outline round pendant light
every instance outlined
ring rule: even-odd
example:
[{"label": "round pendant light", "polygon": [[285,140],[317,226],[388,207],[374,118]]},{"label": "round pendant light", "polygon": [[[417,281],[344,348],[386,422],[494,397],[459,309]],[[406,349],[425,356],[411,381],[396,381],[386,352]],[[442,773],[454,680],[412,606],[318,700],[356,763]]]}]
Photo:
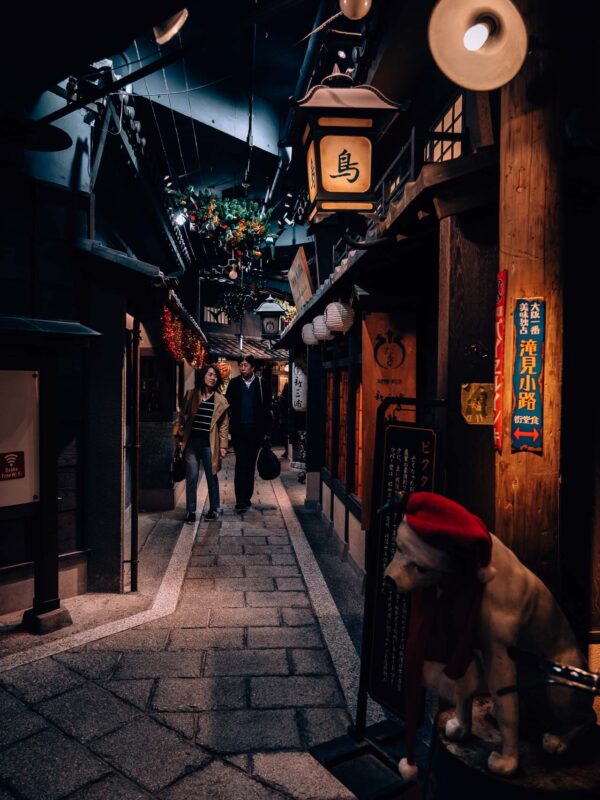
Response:
[{"label": "round pendant light", "polygon": [[372,0],[340,0],[339,4],[341,12],[349,19],[354,20],[358,20],[364,18],[370,10],[372,4]]},{"label": "round pendant light", "polygon": [[326,326],[331,331],[345,333],[350,330],[354,321],[354,310],[348,303],[336,302],[332,302],[326,308],[324,314]]},{"label": "round pendant light", "polygon": [[429,21],[428,34],[429,45],[434,59],[442,72],[459,86],[476,91],[494,90],[508,83],[519,71],[526,57],[528,45],[528,36],[522,16],[511,0],[441,0],[434,8]]},{"label": "round pendant light", "polygon": [[313,325],[314,334],[319,341],[328,341],[334,339],[333,334],[329,330],[325,321],[324,315],[319,315],[314,318],[312,325]]},{"label": "round pendant light", "polygon": [[301,333],[301,337],[304,343],[308,346],[313,346],[318,344],[318,339],[316,338],[312,323],[308,323],[302,326]]}]

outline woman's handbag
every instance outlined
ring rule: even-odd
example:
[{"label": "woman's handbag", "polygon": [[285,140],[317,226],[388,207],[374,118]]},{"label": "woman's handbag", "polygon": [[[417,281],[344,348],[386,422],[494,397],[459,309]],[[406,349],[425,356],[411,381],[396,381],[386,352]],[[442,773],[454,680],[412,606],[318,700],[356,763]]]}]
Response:
[{"label": "woman's handbag", "polygon": [[279,460],[276,455],[272,452],[268,439],[267,438],[260,449],[257,461],[257,468],[260,478],[264,480],[273,480],[279,476],[281,469]]},{"label": "woman's handbag", "polygon": [[185,463],[182,451],[180,446],[177,446],[174,453],[171,465],[171,476],[173,483],[177,483],[185,479],[186,475]]}]

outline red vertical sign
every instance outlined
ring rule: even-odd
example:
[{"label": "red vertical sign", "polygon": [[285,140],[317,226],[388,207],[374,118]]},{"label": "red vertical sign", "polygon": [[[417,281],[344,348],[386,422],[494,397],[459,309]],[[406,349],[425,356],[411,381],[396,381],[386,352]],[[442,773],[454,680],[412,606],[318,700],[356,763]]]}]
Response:
[{"label": "red vertical sign", "polygon": [[503,436],[502,402],[503,398],[503,380],[504,358],[505,327],[506,295],[508,270],[498,273],[497,280],[496,313],[495,320],[495,342],[494,365],[494,441],[495,449],[500,453],[502,452]]}]

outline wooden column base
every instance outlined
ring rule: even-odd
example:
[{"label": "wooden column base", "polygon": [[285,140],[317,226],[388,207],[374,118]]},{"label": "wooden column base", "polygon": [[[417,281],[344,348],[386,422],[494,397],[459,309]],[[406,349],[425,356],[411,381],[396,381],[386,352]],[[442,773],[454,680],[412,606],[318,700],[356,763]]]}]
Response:
[{"label": "wooden column base", "polygon": [[42,635],[53,632],[73,624],[70,612],[65,608],[57,608],[53,610],[45,612],[39,612],[32,608],[25,611],[22,620],[23,627],[30,632],[35,634]]},{"label": "wooden column base", "polygon": [[598,798],[600,789],[600,727],[596,726],[574,743],[571,750],[562,756],[550,756],[541,749],[541,741],[533,743],[521,740],[519,745],[520,767],[516,775],[506,778],[491,774],[487,769],[487,758],[492,751],[500,749],[501,737],[491,713],[491,699],[476,700],[473,710],[473,735],[463,743],[452,742],[445,737],[445,725],[453,710],[439,712],[434,727],[431,767],[424,800],[454,800],[478,795],[487,800],[531,800],[535,798],[551,800],[580,800]]}]

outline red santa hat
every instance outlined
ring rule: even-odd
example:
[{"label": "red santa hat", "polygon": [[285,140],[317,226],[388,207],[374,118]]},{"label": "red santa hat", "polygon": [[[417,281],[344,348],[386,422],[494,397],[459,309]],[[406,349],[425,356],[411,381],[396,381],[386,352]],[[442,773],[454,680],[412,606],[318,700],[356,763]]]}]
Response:
[{"label": "red santa hat", "polygon": [[454,501],[433,492],[416,492],[409,495],[403,522],[420,541],[445,553],[460,574],[460,579],[439,593],[437,587],[416,590],[411,593],[410,617],[404,665],[404,680],[406,735],[406,758],[400,761],[400,772],[405,779],[416,778],[415,752],[416,730],[418,726],[423,664],[426,659],[446,663],[444,671],[451,679],[462,677],[473,658],[483,585],[494,577],[495,571],[490,565],[492,543],[490,534],[482,520]]}]

